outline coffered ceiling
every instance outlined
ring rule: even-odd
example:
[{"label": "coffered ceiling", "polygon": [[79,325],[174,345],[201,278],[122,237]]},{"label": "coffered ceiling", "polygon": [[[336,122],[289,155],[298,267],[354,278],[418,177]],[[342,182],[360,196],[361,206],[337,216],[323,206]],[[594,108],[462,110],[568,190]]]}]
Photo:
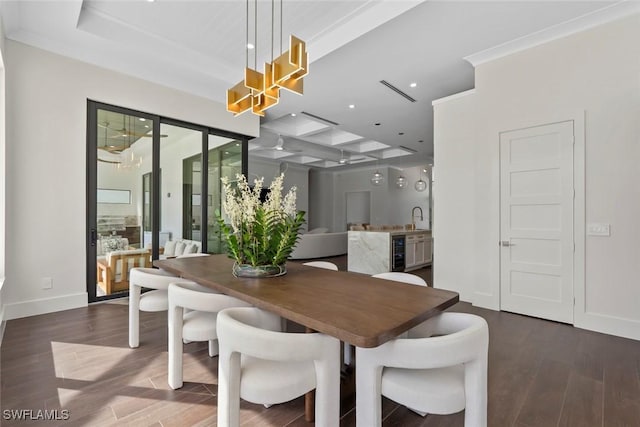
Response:
[{"label": "coffered ceiling", "polygon": [[[612,1],[488,1],[352,0],[346,1],[284,0],[282,14],[283,51],[288,49],[288,35],[292,33],[306,41],[311,63],[303,97],[286,92],[262,121],[261,135],[250,143],[250,156],[267,158],[319,167],[342,167],[375,161],[408,167],[429,162],[433,155],[432,100],[474,88],[473,66],[463,58],[495,47],[514,44],[531,34],[542,34],[613,9],[622,3]],[[218,101],[224,102],[227,89],[242,79],[245,65],[261,64],[272,59],[271,37],[275,54],[280,54],[279,0],[275,2],[275,20],[272,33],[270,1],[257,0],[257,16],[253,0],[249,1],[249,41],[254,39],[253,15],[257,17],[257,47],[246,57],[247,23],[246,2],[235,0],[201,1],[197,0],[111,1],[98,0],[34,1],[0,0],[0,8],[7,38]]]}]

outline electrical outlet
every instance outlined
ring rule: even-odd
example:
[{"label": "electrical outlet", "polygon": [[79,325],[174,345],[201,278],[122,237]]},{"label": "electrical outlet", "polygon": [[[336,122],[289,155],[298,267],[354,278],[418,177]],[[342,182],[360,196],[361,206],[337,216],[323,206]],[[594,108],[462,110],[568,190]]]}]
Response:
[{"label": "electrical outlet", "polygon": [[590,223],[587,227],[587,234],[593,236],[610,236],[610,224],[600,223]]},{"label": "electrical outlet", "polygon": [[52,278],[48,277],[44,277],[41,282],[42,284],[42,289],[50,289],[53,287]]}]

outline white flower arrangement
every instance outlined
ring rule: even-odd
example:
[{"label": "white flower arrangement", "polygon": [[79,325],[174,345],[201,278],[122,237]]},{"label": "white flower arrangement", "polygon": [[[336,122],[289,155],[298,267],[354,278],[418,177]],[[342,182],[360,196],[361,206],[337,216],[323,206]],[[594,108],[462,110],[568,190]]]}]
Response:
[{"label": "white flower arrangement", "polygon": [[304,220],[305,212],[296,210],[296,187],[292,187],[286,195],[282,196],[284,173],[277,177],[271,183],[266,200],[261,203],[260,196],[263,186],[264,178],[255,179],[253,190],[249,185],[244,175],[238,173],[233,183],[226,177],[221,178],[225,194],[223,209],[227,217],[228,223],[222,218],[219,219],[224,242],[226,243],[228,255],[235,260],[237,264],[255,266],[270,265],[277,266],[284,265],[298,239],[299,232]]}]

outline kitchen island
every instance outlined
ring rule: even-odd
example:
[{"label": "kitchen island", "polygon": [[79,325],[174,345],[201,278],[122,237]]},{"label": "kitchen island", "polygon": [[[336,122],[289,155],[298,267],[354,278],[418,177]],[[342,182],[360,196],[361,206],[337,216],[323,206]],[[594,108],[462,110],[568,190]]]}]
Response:
[{"label": "kitchen island", "polygon": [[348,231],[348,271],[370,274],[376,274],[384,272],[397,271],[401,272],[414,270],[430,264],[432,260],[432,239],[430,230],[392,230],[368,231]]}]

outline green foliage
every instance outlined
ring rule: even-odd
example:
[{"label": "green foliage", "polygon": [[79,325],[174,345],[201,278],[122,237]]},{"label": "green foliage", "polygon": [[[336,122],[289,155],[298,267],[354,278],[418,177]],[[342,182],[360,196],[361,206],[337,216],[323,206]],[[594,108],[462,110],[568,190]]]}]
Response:
[{"label": "green foliage", "polygon": [[[227,224],[222,217],[218,215],[218,222],[223,240],[226,245],[228,256],[240,264],[249,264],[253,266],[268,265],[281,265],[285,263],[298,240],[300,229],[305,222],[305,211],[295,211],[295,203],[291,203],[291,199],[283,198],[282,205],[272,200],[263,203],[256,199],[259,192],[249,189],[245,181],[241,180],[241,185],[234,188],[225,182],[225,189],[227,197],[225,212],[229,215],[233,215],[234,224]],[[276,186],[272,185],[271,189],[280,192],[283,176],[280,176]],[[293,195],[289,196],[295,202],[295,189],[292,189]]]},{"label": "green foliage", "polygon": [[241,233],[235,233],[230,225],[226,224],[222,218],[217,219],[227,248],[228,256],[240,264],[249,264],[253,266],[266,265],[283,265],[291,253],[299,238],[300,229],[305,222],[305,211],[300,211],[293,217],[275,212],[268,212],[261,206],[256,209],[255,219],[252,223],[242,224]]}]

